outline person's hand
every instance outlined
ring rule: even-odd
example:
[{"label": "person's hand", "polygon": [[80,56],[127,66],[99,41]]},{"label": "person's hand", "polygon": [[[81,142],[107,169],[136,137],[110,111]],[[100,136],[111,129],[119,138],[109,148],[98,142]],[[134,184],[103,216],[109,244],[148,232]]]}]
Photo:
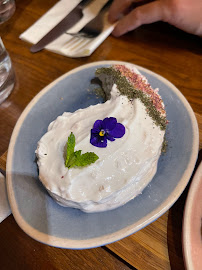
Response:
[{"label": "person's hand", "polygon": [[[114,0],[110,8],[109,13],[109,20],[111,23],[118,22],[112,34],[117,37],[124,34],[129,31],[133,30],[140,26],[144,24],[148,24],[153,23],[159,21],[163,21],[173,25],[178,28],[192,34],[202,36],[202,0],[159,0],[144,4],[134,9],[126,14],[131,4],[137,2],[136,0]],[[143,0],[139,0],[138,2],[145,1]]]}]

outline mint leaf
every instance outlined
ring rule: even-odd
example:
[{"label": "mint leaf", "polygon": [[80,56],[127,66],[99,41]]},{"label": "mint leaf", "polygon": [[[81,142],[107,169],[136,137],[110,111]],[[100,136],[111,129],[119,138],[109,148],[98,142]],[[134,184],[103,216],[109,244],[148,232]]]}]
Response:
[{"label": "mint leaf", "polygon": [[67,165],[68,168],[74,167],[75,165],[76,160],[81,156],[81,150],[80,150],[78,151],[77,151],[71,154],[69,161]]},{"label": "mint leaf", "polygon": [[87,152],[87,153],[81,155],[77,157],[74,163],[74,167],[75,166],[83,167],[89,165],[99,159],[99,158],[95,153],[91,152]]},{"label": "mint leaf", "polygon": [[81,150],[79,150],[75,152],[74,153],[77,159],[80,155],[81,157]]},{"label": "mint leaf", "polygon": [[68,138],[67,145],[66,153],[65,166],[69,168],[76,167],[76,166],[81,167],[83,167],[95,162],[99,158],[96,154],[92,152],[88,152],[84,154],[81,154],[81,150],[75,151],[74,153],[75,143],[75,137],[72,131]]},{"label": "mint leaf", "polygon": [[67,145],[66,156],[65,165],[67,168],[68,164],[69,160],[70,160],[70,156],[74,153],[75,141],[75,137],[73,133],[71,131],[71,133],[68,138]]}]

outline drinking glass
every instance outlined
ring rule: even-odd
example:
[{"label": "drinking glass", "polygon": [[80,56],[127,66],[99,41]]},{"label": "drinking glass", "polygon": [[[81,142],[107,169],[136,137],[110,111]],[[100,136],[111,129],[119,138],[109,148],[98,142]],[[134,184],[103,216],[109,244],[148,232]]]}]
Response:
[{"label": "drinking glass", "polygon": [[5,48],[1,38],[0,36],[0,104],[7,98],[13,89],[14,88],[15,80],[15,76],[10,57],[8,53]]},{"label": "drinking glass", "polygon": [[0,0],[0,24],[4,23],[6,21],[14,14],[16,6],[15,5],[15,0]]}]

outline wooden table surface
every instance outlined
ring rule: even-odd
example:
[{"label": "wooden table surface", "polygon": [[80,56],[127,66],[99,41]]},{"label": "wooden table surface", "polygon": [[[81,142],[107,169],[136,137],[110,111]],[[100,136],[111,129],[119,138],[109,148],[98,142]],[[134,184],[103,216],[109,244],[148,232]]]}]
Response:
[{"label": "wooden table surface", "polygon": [[[174,84],[183,94],[187,99],[195,112],[201,129],[202,101],[202,80],[201,76],[202,56],[202,40],[198,37],[187,34],[165,23],[156,23],[152,25],[143,26],[138,29],[119,38],[108,37],[90,57],[74,59],[68,58],[45,50],[36,54],[29,53],[30,44],[20,40],[19,35],[24,31],[57,2],[56,0],[16,0],[17,10],[11,19],[0,26],[0,34],[7,49],[12,59],[16,74],[16,85],[12,94],[0,107],[0,157],[7,150],[12,132],[16,122],[25,107],[37,93],[55,79],[72,69],[86,63],[103,60],[118,60],[130,62],[147,68],[163,76]],[[173,207],[157,220],[142,230],[122,240],[106,246],[88,250],[70,250],[51,247],[40,243],[30,238],[20,229],[11,215],[0,224],[0,269],[111,269],[136,269],[140,270],[161,269],[168,269],[183,270],[184,266],[182,253],[181,236],[183,211],[189,185]],[[0,160],[1,167],[5,168],[6,154]],[[202,137],[200,132],[200,149]]]}]

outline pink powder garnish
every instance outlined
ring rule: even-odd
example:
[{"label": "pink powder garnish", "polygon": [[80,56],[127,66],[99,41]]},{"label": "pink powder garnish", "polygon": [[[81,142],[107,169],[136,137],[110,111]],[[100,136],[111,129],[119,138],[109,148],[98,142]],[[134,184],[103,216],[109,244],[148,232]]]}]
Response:
[{"label": "pink powder garnish", "polygon": [[159,94],[158,93],[158,89],[153,89],[150,84],[146,82],[144,77],[141,75],[133,72],[128,68],[123,65],[115,65],[114,68],[119,71],[120,71],[122,75],[126,77],[130,83],[134,86],[134,88],[143,92],[147,94],[150,98],[152,102],[155,107],[161,114],[165,116],[166,112],[165,112],[163,103],[161,98]]}]

